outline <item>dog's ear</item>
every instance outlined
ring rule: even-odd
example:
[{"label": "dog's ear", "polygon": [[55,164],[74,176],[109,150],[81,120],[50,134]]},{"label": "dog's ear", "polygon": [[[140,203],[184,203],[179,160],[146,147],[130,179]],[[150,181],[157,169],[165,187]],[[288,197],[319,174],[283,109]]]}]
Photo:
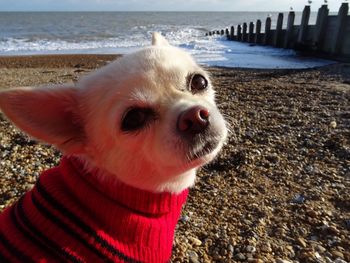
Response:
[{"label": "dog's ear", "polygon": [[67,154],[72,154],[83,153],[85,139],[83,125],[78,111],[79,105],[76,88],[67,86],[58,86],[56,87],[34,88],[29,87],[12,89],[0,92],[0,108],[13,123],[22,130],[32,136],[40,140],[54,145]]},{"label": "dog's ear", "polygon": [[152,45],[157,46],[168,46],[170,45],[166,39],[159,33],[158,32],[154,32],[152,36]]}]

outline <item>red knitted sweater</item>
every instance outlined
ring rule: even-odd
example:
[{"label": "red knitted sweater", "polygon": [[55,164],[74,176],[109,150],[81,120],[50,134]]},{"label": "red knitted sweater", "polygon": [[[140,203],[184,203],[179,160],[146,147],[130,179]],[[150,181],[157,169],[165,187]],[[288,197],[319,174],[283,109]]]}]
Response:
[{"label": "red knitted sweater", "polygon": [[175,227],[188,193],[187,189],[177,196],[169,193],[153,193],[141,190],[122,184],[113,187],[109,184],[104,184],[97,180],[94,174],[83,172],[82,164],[77,159],[64,157],[59,166],[46,171],[42,174],[34,188],[23,196],[15,205],[6,209],[0,216],[0,262],[145,262],[165,262],[170,259]]}]

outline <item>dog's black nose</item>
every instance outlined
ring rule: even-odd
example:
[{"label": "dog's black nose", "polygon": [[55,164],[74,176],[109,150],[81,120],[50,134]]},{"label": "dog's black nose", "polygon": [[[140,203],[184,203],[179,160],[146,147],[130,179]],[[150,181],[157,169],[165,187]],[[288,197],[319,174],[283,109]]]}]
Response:
[{"label": "dog's black nose", "polygon": [[209,110],[201,106],[196,106],[187,110],[180,114],[178,118],[177,125],[177,129],[182,133],[193,135],[203,132],[208,126],[209,124],[209,119],[210,115]]}]

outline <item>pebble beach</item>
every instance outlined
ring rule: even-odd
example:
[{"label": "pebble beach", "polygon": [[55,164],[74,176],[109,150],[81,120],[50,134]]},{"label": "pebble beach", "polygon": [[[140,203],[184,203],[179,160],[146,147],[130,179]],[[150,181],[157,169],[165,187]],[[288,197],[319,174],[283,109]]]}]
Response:
[{"label": "pebble beach", "polygon": [[[184,208],[176,230],[172,262],[274,262],[278,263],[299,262],[337,263],[350,262],[350,64],[340,63],[319,68],[298,70],[283,69],[278,70],[244,69],[208,67],[216,88],[217,102],[231,128],[227,143],[217,158],[199,171],[196,186],[190,190],[188,202]],[[13,203],[34,186],[40,172],[59,163],[60,153],[52,147],[39,143],[23,134],[8,122],[0,111],[0,212]],[[77,81],[80,77],[118,57],[114,55],[48,55],[44,56],[0,57],[0,89],[24,86],[50,85]]]}]

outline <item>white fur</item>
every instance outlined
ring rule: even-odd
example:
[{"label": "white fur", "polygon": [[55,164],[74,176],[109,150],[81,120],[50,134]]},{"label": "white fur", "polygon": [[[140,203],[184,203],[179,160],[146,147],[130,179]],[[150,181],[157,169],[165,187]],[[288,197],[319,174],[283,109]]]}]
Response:
[{"label": "white fur", "polygon": [[[156,192],[168,192],[177,193],[194,184],[196,169],[214,158],[222,146],[227,134],[225,123],[214,102],[214,92],[209,81],[209,87],[204,93],[193,94],[186,90],[186,80],[189,74],[199,73],[208,78],[207,73],[195,63],[191,56],[177,48],[170,46],[166,40],[158,34],[153,34],[153,46],[125,56],[87,76],[80,80],[75,87],[62,87],[33,89],[11,89],[0,94],[0,108],[18,127],[34,137],[54,145],[68,155],[75,155],[84,160],[88,169],[98,171],[99,176],[115,182],[121,181],[138,188]],[[185,110],[197,105],[207,108],[212,116],[211,124],[216,131],[215,135],[218,145],[211,153],[195,160],[188,160],[188,152],[195,149],[188,149],[175,129],[178,116]],[[120,129],[122,117],[126,109],[134,106],[151,108],[156,110],[158,117],[149,127],[136,133],[125,133]]]}]

